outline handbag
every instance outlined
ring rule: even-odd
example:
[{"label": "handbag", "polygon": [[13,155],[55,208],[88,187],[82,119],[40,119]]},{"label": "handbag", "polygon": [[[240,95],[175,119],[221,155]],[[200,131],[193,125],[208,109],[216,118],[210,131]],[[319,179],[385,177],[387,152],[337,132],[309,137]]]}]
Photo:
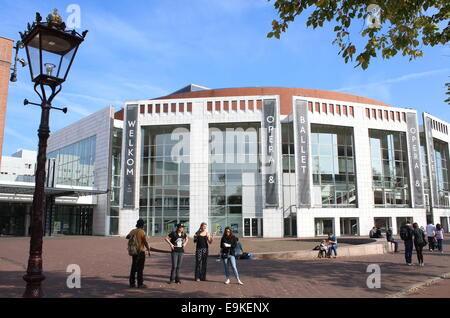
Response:
[{"label": "handbag", "polygon": [[229,252],[228,250],[224,251],[226,250],[222,250],[221,253],[221,258],[223,259],[227,259],[229,256]]}]

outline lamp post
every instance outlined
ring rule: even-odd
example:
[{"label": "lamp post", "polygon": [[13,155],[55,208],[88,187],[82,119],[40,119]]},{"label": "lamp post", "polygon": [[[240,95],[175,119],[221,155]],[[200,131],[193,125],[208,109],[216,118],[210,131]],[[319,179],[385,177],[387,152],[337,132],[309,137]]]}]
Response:
[{"label": "lamp post", "polygon": [[41,118],[38,133],[39,141],[35,182],[32,210],[31,233],[29,257],[27,271],[23,278],[26,282],[26,289],[23,297],[30,298],[38,298],[43,297],[41,283],[45,278],[42,272],[43,219],[45,204],[45,189],[46,173],[45,169],[46,159],[47,141],[50,134],[49,125],[49,117],[51,108],[61,110],[65,113],[67,109],[52,107],[52,101],[61,90],[61,85],[66,79],[79,46],[88,32],[84,31],[81,35],[74,30],[66,30],[66,26],[55,8],[53,13],[48,15],[46,22],[42,22],[42,17],[36,12],[36,20],[32,25],[28,24],[28,30],[24,33],[19,32],[26,50],[31,77],[34,84],[34,89],[41,99],[41,103],[32,103],[27,100],[23,101],[25,105],[30,104],[41,107]]}]

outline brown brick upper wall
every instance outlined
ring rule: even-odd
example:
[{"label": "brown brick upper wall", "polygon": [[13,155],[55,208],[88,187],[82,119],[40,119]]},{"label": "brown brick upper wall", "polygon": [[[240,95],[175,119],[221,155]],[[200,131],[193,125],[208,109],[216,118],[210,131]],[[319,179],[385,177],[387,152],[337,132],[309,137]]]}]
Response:
[{"label": "brown brick upper wall", "polygon": [[12,51],[14,43],[12,40],[0,37],[0,163],[1,161],[2,151],[4,132],[4,128],[6,112],[7,101],[9,84],[10,75],[10,71],[12,56]]},{"label": "brown brick upper wall", "polygon": [[[205,90],[165,96],[153,99],[151,100],[170,99],[208,98],[219,97],[257,96],[270,95],[279,95],[281,107],[280,111],[282,115],[289,115],[293,113],[292,108],[292,96],[298,96],[334,100],[349,103],[358,103],[379,106],[391,106],[387,104],[373,99],[345,93],[314,89],[297,88],[275,87],[244,87],[242,88],[229,88]],[[123,109],[115,113],[115,118],[123,121]]]},{"label": "brown brick upper wall", "polygon": [[221,97],[244,96],[278,95],[280,96],[280,110],[281,114],[286,115],[292,114],[292,96],[299,96],[335,100],[350,103],[358,103],[375,105],[380,106],[391,106],[384,103],[373,99],[350,94],[323,90],[299,88],[273,87],[244,87],[242,88],[234,88],[214,89],[201,91],[197,91],[180,94],[161,97],[155,99],[173,99],[196,98]]}]

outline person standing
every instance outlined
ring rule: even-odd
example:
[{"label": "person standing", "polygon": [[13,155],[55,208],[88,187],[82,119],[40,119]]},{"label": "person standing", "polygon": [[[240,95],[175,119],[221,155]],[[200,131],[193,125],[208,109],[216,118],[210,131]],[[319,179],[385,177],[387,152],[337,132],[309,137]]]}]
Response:
[{"label": "person standing", "polygon": [[428,240],[429,248],[430,252],[434,251],[435,247],[435,235],[436,227],[430,222],[431,223],[427,225],[426,230]]},{"label": "person standing", "polygon": [[[145,224],[143,219],[139,219],[136,224],[136,228],[131,231],[126,237],[129,241],[129,254],[132,255],[132,262],[130,275],[129,280],[130,288],[136,287],[136,273],[137,275],[138,288],[148,288],[143,282],[143,272],[145,264],[145,250],[147,250],[150,257],[150,248],[146,238],[146,234],[143,229]],[[137,252],[132,252],[133,249]]]},{"label": "person standing", "polygon": [[417,223],[413,223],[414,234],[413,232],[414,238],[414,244],[416,251],[419,264],[419,266],[424,266],[423,253],[423,247],[427,245],[425,233],[422,229],[420,229]]},{"label": "person standing", "polygon": [[172,263],[170,279],[168,283],[170,284],[173,283],[181,284],[180,276],[179,275],[184,253],[184,249],[188,242],[188,238],[185,232],[184,228],[182,224],[177,224],[176,231],[171,232],[165,239],[165,240],[169,245],[171,249],[171,261]]},{"label": "person standing", "polygon": [[407,223],[400,227],[400,236],[403,241],[404,241],[405,251],[405,256],[406,264],[410,266],[413,266],[412,262],[413,242],[413,231],[412,226],[408,220]]},{"label": "person standing", "polygon": [[202,222],[199,229],[194,236],[194,243],[196,243],[196,250],[195,255],[196,259],[195,266],[195,281],[206,281],[207,262],[209,251],[209,246],[213,241],[212,235],[207,232],[207,223]]},{"label": "person standing", "polygon": [[236,265],[235,253],[235,249],[237,244],[237,238],[234,236],[230,227],[226,227],[224,233],[222,237],[220,246],[221,248],[221,257],[223,261],[225,271],[226,279],[225,284],[230,284],[230,273],[228,268],[231,263],[234,274],[239,284],[243,286],[243,282],[240,280],[238,271]]},{"label": "person standing", "polygon": [[444,230],[440,224],[436,224],[436,233],[437,247],[440,252],[443,253],[443,246],[444,234]]},{"label": "person standing", "polygon": [[337,239],[335,235],[331,232],[328,235],[328,240],[327,240],[329,255],[330,259],[334,250],[334,258],[338,257],[337,256]]},{"label": "person standing", "polygon": [[386,231],[386,235],[387,241],[393,244],[394,244],[395,247],[394,252],[397,253],[398,251],[399,244],[398,242],[394,240],[393,235],[393,231],[391,227]]}]

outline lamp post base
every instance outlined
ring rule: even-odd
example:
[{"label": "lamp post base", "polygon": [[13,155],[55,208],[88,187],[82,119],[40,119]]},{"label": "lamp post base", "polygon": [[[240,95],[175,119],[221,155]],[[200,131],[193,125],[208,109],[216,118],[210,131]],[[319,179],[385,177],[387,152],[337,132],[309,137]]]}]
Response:
[{"label": "lamp post base", "polygon": [[22,277],[27,282],[25,291],[23,295],[23,298],[40,298],[44,297],[44,294],[41,285],[41,281],[45,280],[45,276],[41,273],[31,274],[28,273]]}]

